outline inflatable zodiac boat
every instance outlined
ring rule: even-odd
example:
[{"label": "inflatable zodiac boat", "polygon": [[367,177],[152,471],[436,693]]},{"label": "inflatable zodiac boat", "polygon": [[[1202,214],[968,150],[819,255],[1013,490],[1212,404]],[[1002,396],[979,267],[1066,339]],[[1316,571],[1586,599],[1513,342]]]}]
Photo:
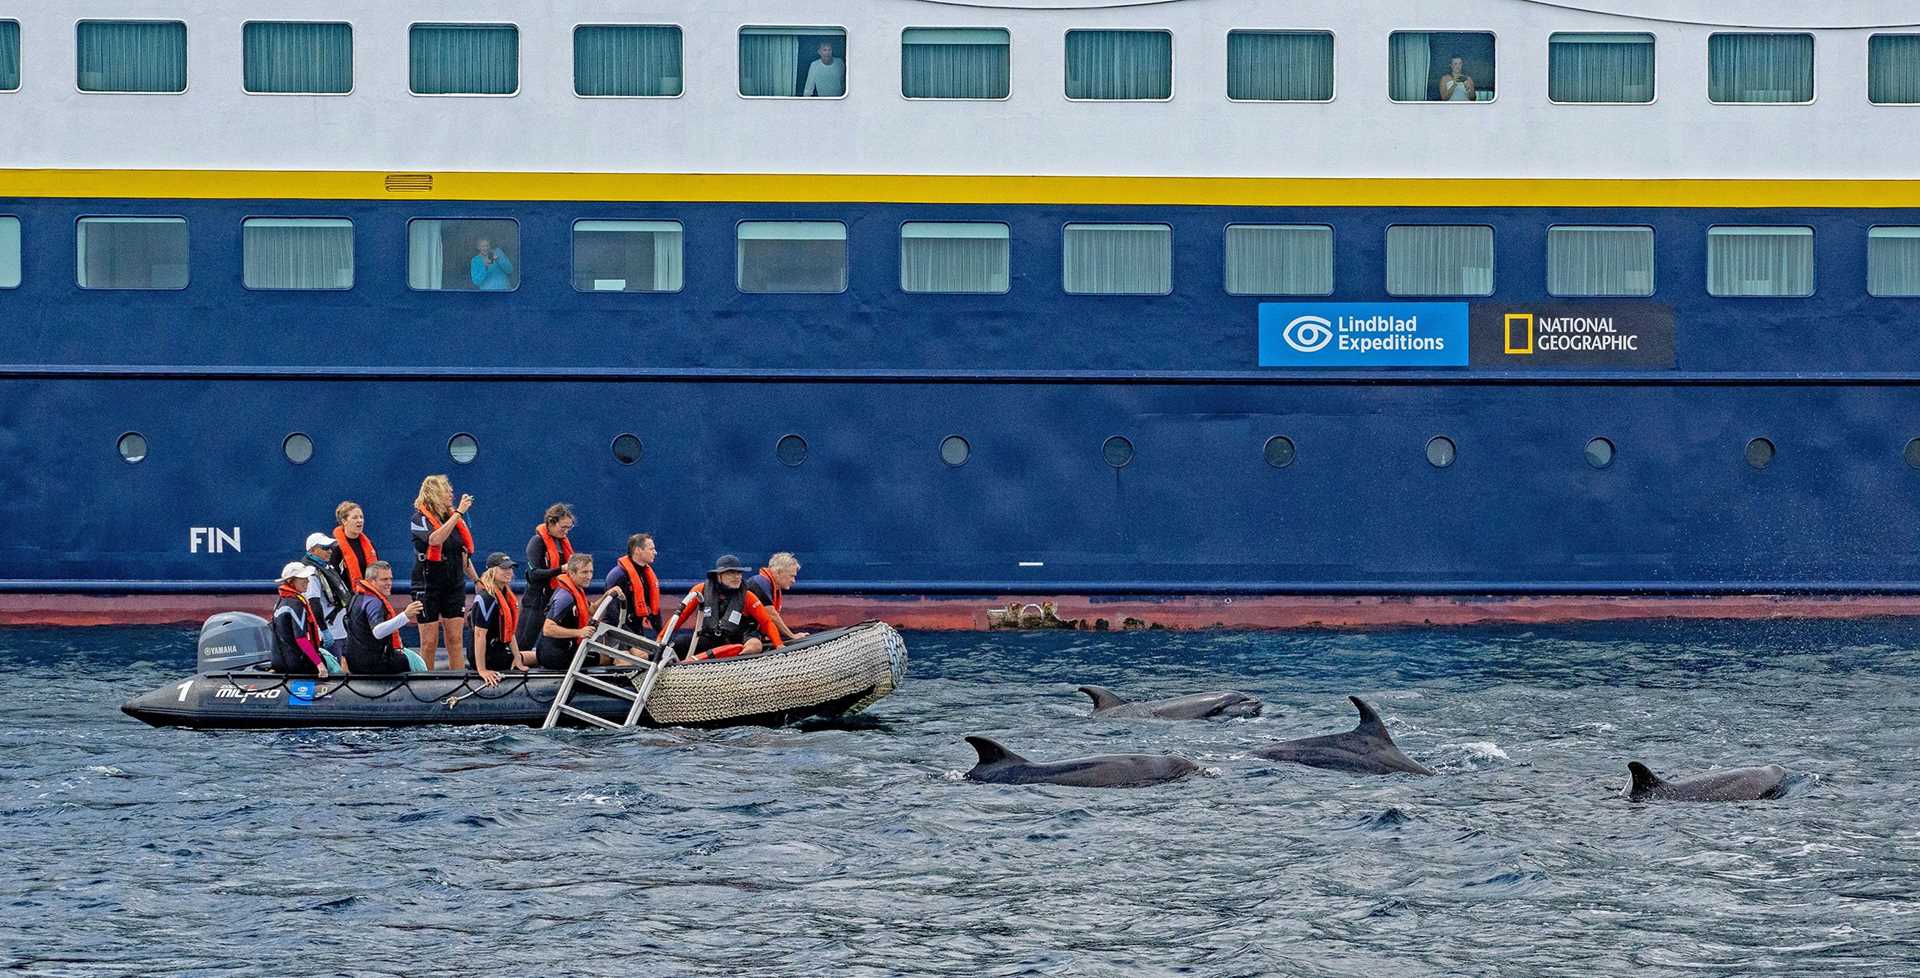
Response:
[{"label": "inflatable zodiac boat", "polygon": [[[556,671],[502,672],[500,685],[488,689],[474,673],[439,672],[360,677],[291,677],[261,670],[258,664],[271,640],[264,619],[241,613],[226,613],[209,619],[201,633],[199,674],[132,699],[122,711],[151,725],[212,729],[246,729],[491,724],[540,726],[547,716],[564,674]],[[906,676],[907,648],[897,631],[883,622],[871,621],[811,636],[765,654],[675,663],[660,671],[640,722],[649,726],[720,727],[742,725],[778,726],[815,718],[834,718],[858,713],[894,691]],[[568,705],[616,723],[623,721],[632,703],[580,683],[569,697]],[[624,686],[632,683],[633,670],[594,668],[582,673]]]}]

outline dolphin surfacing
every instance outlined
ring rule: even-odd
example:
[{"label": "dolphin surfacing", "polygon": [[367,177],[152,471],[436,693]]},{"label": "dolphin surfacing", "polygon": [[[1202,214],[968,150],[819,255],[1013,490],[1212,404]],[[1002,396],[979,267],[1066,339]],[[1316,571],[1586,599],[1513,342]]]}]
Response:
[{"label": "dolphin surfacing", "polygon": [[1628,798],[1634,802],[1649,801],[1713,802],[1771,800],[1783,797],[1791,773],[1778,764],[1722,770],[1679,781],[1669,781],[1661,778],[1641,762],[1633,761],[1628,764],[1631,777]]},{"label": "dolphin surfacing", "polygon": [[988,737],[966,736],[966,741],[977,751],[978,763],[965,776],[968,780],[998,784],[1048,784],[1079,787],[1134,787],[1160,784],[1180,779],[1199,771],[1198,765],[1186,758],[1170,755],[1130,754],[1106,754],[1053,762],[1032,762]]},{"label": "dolphin surfacing", "polygon": [[1252,751],[1257,757],[1353,773],[1376,774],[1404,773],[1433,776],[1434,771],[1407,756],[1395,745],[1377,711],[1359,698],[1350,696],[1350,700],[1358,710],[1360,718],[1358,726],[1349,732],[1284,741]]},{"label": "dolphin surfacing", "polygon": [[1105,687],[1086,685],[1077,688],[1092,700],[1093,716],[1101,718],[1149,718],[1184,720],[1259,716],[1264,705],[1258,698],[1238,691],[1219,691],[1164,699],[1129,702]]}]

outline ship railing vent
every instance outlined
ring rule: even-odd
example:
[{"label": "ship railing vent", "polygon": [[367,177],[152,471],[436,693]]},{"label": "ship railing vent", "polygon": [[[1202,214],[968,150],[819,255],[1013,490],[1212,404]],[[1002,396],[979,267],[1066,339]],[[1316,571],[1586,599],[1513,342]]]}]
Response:
[{"label": "ship railing vent", "polygon": [[390,193],[426,193],[433,191],[433,176],[429,174],[388,174],[385,178],[385,190]]}]

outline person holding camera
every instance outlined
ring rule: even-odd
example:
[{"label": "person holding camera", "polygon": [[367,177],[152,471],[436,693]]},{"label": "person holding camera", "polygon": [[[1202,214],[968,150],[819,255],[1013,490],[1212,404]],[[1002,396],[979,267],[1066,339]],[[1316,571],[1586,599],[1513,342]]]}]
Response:
[{"label": "person holding camera", "polygon": [[475,289],[494,291],[509,291],[513,289],[512,276],[515,268],[507,255],[486,238],[476,240],[476,253],[470,262],[470,277]]},{"label": "person holding camera", "polygon": [[464,618],[467,581],[479,579],[471,559],[475,544],[465,517],[473,502],[471,495],[462,495],[456,508],[452,486],[446,475],[438,474],[425,477],[417,494],[411,534],[417,557],[412,580],[414,598],[424,607],[418,621],[421,640],[420,653],[430,671],[436,664],[436,651],[444,638],[450,670],[466,671],[462,626]]},{"label": "person holding camera", "polygon": [[1448,73],[1442,76],[1439,81],[1440,101],[1472,101],[1476,99],[1475,83],[1472,77],[1465,74],[1463,58],[1456,55],[1450,59]]}]

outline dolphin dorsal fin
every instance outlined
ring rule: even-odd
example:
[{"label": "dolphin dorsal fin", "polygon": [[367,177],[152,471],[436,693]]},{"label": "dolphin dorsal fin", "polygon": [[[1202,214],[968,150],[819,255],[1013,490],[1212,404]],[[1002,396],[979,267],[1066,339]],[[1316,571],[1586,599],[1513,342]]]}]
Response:
[{"label": "dolphin dorsal fin", "polygon": [[1348,697],[1358,711],[1360,720],[1354,732],[1392,741],[1388,731],[1378,712],[1370,705],[1356,696]]},{"label": "dolphin dorsal fin", "polygon": [[964,740],[976,750],[979,766],[1002,762],[1025,763],[1026,759],[991,738],[979,736],[967,736]]},{"label": "dolphin dorsal fin", "polygon": [[1092,701],[1094,710],[1099,711],[1122,705],[1126,702],[1109,689],[1100,686],[1085,685],[1078,687],[1079,691],[1089,696]]},{"label": "dolphin dorsal fin", "polygon": [[1630,761],[1628,766],[1632,779],[1630,790],[1630,795],[1639,795],[1653,790],[1667,783],[1643,764],[1637,761]]}]

